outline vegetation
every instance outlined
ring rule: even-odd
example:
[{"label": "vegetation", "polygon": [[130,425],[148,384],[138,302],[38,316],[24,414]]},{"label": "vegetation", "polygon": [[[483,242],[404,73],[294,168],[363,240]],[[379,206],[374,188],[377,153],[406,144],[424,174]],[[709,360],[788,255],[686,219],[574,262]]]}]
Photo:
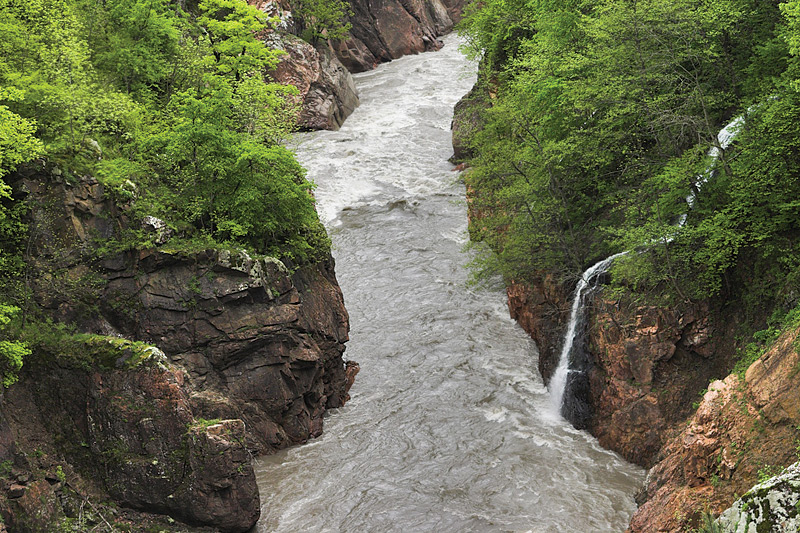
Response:
[{"label": "vegetation", "polygon": [[[296,119],[295,88],[272,83],[267,75],[284,52],[267,47],[262,38],[278,22],[241,0],[105,0],[0,0],[0,169],[0,301],[20,307],[27,301],[23,257],[30,233],[25,221],[26,208],[15,170],[39,157],[67,181],[90,174],[100,180],[135,222],[114,242],[99,243],[97,254],[155,245],[152,235],[138,229],[136,219],[152,216],[162,219],[174,241],[164,245],[181,248],[191,244],[205,248],[246,248],[255,254],[277,256],[293,266],[316,262],[328,252],[330,242],[315,212],[312,185],[291,152],[283,145]],[[344,3],[305,4],[311,33],[335,35],[343,29]],[[28,348],[0,330],[0,374],[6,386],[12,382]],[[11,305],[1,305],[0,327],[5,326],[17,310]]]},{"label": "vegetation", "polygon": [[[286,98],[297,90],[269,82],[265,75],[283,52],[268,48],[258,37],[276,22],[242,0],[203,0],[191,4],[169,0],[106,1],[68,0],[19,2],[15,0],[0,0],[0,29],[5,36],[0,48],[0,112],[3,116],[0,145],[15,147],[0,158],[0,176],[7,175],[20,163],[43,155],[69,174],[93,174],[123,199],[134,200],[133,214],[157,216],[185,236],[194,234],[290,259],[298,263],[313,261],[329,245],[315,215],[311,186],[292,153],[281,144],[293,127],[295,108]],[[19,228],[3,229],[17,221],[6,208],[0,215],[0,232],[14,234]],[[4,182],[0,194],[10,201],[8,185]],[[11,247],[4,246],[4,260]]]},{"label": "vegetation", "polygon": [[[475,193],[472,238],[485,243],[497,254],[479,259],[479,272],[497,270],[508,279],[527,279],[544,268],[569,278],[613,252],[636,250],[615,262],[613,282],[636,294],[687,302],[741,289],[747,302],[766,307],[779,300],[792,308],[798,296],[800,267],[800,144],[798,71],[800,48],[800,3],[729,0],[718,2],[670,1],[574,0],[535,2],[489,0],[473,3],[460,27],[472,53],[484,59],[482,82],[493,96],[491,108],[483,115],[484,127],[472,136],[472,169],[466,180]],[[745,117],[733,143],[712,159],[709,149],[721,147],[716,135],[732,118]],[[749,264],[750,278],[741,279],[742,263]]]},{"label": "vegetation", "polygon": [[349,2],[345,0],[291,0],[292,13],[301,28],[301,35],[307,41],[315,45],[321,40],[326,39],[336,40],[346,37],[352,25],[347,20],[347,16],[352,14]]},{"label": "vegetation", "polygon": [[[800,305],[785,313],[779,308],[775,309],[768,321],[768,327],[753,334],[752,341],[746,344],[738,353],[734,371],[743,379],[748,368],[771,348],[783,333],[800,327]],[[800,349],[796,344],[795,350]]]},{"label": "vegetation", "polygon": [[0,304],[0,382],[2,386],[1,390],[8,387],[17,381],[19,371],[22,367],[23,363],[23,359],[31,353],[26,343],[19,340],[14,336],[9,336],[7,333],[8,326],[14,316],[20,310],[16,307]]}]

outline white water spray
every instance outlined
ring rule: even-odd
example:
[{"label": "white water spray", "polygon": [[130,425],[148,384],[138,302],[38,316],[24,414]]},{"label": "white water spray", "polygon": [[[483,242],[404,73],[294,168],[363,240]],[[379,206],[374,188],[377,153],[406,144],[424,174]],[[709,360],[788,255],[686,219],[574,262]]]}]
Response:
[{"label": "white water spray", "polygon": [[[607,271],[615,259],[629,252],[625,251],[606,258],[587,269],[582,275],[573,295],[570,317],[559,357],[558,365],[550,381],[549,388],[554,408],[559,414],[564,404],[564,397],[570,372],[578,371],[569,368],[570,362],[570,356],[576,339],[580,333],[577,328],[582,327],[585,313],[585,303],[588,296],[597,288],[601,275]],[[744,116],[739,116],[726,125],[717,135],[718,146],[710,148],[707,155],[712,158],[712,163],[702,175],[698,176],[692,192],[685,198],[690,209],[694,206],[696,195],[702,187],[713,176],[713,163],[722,155],[722,151],[728,147],[735,137],[745,120]],[[687,214],[682,214],[676,226],[682,227],[687,219]],[[669,241],[674,240],[670,236]]]}]

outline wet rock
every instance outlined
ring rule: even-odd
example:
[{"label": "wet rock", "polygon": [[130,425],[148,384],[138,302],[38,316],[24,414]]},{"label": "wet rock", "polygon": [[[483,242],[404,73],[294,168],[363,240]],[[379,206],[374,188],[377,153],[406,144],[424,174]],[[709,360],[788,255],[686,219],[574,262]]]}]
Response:
[{"label": "wet rock", "polygon": [[536,342],[539,353],[539,371],[547,384],[557,366],[561,342],[559,333],[569,316],[569,291],[551,275],[542,273],[534,282],[526,284],[511,282],[507,288],[508,304],[511,315],[532,338]]},{"label": "wet rock", "polygon": [[359,72],[369,70],[381,63],[410,54],[439,49],[441,45],[438,37],[453,28],[453,19],[452,14],[458,16],[464,3],[460,0],[449,1],[446,5],[440,0],[352,0],[351,5],[352,9],[350,37],[339,42],[333,43],[334,50],[342,63],[352,72]]},{"label": "wet rock", "polygon": [[349,391],[355,381],[356,377],[360,370],[360,367],[358,363],[354,361],[347,361],[345,370],[346,380],[345,392],[349,398]]},{"label": "wet rock", "polygon": [[655,307],[629,307],[617,301],[606,301],[599,295],[595,299],[587,338],[593,365],[589,374],[593,411],[590,429],[603,446],[618,452],[628,460],[644,466],[653,464],[671,428],[689,414],[693,398],[724,365],[721,356],[707,363],[711,344],[708,307],[701,305],[671,309]]},{"label": "wet rock", "polygon": [[471,91],[459,100],[454,109],[453,119],[451,123],[452,141],[454,153],[450,160],[454,163],[460,163],[474,156],[469,144],[471,136],[482,128],[481,112],[491,106],[491,97],[486,82],[480,82],[475,84]]}]

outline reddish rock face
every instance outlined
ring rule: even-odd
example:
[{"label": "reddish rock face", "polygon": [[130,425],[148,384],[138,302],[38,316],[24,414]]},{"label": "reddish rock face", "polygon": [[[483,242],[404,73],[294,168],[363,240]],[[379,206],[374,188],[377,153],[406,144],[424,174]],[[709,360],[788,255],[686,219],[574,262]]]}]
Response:
[{"label": "reddish rock face", "polygon": [[800,387],[800,356],[794,346],[798,338],[798,330],[783,335],[771,349],[748,369],[744,383],[734,374],[723,380],[712,383],[695,413],[677,435],[666,443],[659,462],[651,469],[640,502],[640,507],[631,522],[630,532],[683,531],[695,526],[701,512],[708,511],[718,514],[753,486],[759,477],[759,472],[771,474],[796,461],[796,449],[800,432],[800,403],[797,392]]},{"label": "reddish rock face", "polygon": [[666,437],[667,431],[689,414],[693,399],[724,366],[722,358],[708,359],[713,350],[708,307],[700,306],[674,310],[654,307],[626,308],[599,295],[595,298],[587,337],[593,361],[589,374],[593,409],[593,417],[590,430],[604,447],[614,450],[630,461],[645,466],[653,464]]},{"label": "reddish rock face", "polygon": [[[595,298],[589,313],[589,324],[586,337],[591,360],[588,372],[588,393],[591,410],[589,429],[604,447],[616,451],[628,460],[646,467],[653,464],[672,427],[690,414],[693,401],[711,378],[720,375],[729,363],[729,354],[711,356],[715,351],[711,340],[713,331],[708,308],[702,305],[676,310],[648,307],[629,308],[614,301],[604,301],[600,292]],[[568,318],[570,293],[551,276],[542,276],[534,283],[527,285],[511,283],[507,290],[511,314],[532,337],[539,348],[539,370],[547,382],[557,365],[565,323]]]},{"label": "reddish rock face", "polygon": [[[8,499],[0,503],[0,507],[6,520],[6,524],[0,524],[0,527],[7,525],[11,532],[31,532],[48,531],[50,526],[59,518],[63,517],[55,492],[50,484],[44,480],[38,480],[24,486],[18,485],[15,493],[8,493]],[[3,527],[0,531],[7,531]]]},{"label": "reddish rock face", "polygon": [[316,49],[308,43],[292,35],[284,34],[280,36],[280,46],[287,52],[271,76],[277,83],[294,85],[299,91],[297,102],[302,105],[297,121],[301,128],[311,130],[325,129],[336,130],[359,104],[354,82],[351,75],[328,47],[323,45]]},{"label": "reddish rock face", "polygon": [[528,284],[513,282],[507,287],[508,305],[511,315],[532,338],[536,342],[539,353],[539,371],[547,384],[558,364],[558,358],[561,345],[562,326],[569,319],[569,294],[565,287],[556,281],[555,277],[549,274],[543,274],[535,282]]}]

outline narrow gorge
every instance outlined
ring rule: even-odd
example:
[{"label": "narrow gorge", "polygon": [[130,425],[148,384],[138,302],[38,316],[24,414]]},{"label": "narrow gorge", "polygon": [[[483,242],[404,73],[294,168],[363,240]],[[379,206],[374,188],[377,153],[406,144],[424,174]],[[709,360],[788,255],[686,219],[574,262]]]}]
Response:
[{"label": "narrow gorge", "polygon": [[719,5],[682,0],[529,3],[512,0],[52,0],[0,1],[0,375],[0,533],[157,531],[167,533],[513,531],[672,533],[796,531],[800,522],[800,124],[800,1],[720,0]]},{"label": "narrow gorge", "polygon": [[549,395],[536,370],[536,347],[508,316],[503,291],[467,289],[465,190],[447,159],[452,155],[450,127],[453,106],[474,82],[476,65],[463,59],[456,37],[448,37],[439,52],[403,58],[355,77],[362,103],[338,131],[304,134],[297,143],[298,155],[317,182],[319,208],[333,238],[337,270],[352,323],[347,355],[360,362],[361,370],[347,406],[327,416],[325,433],[313,443],[262,458],[256,469],[264,501],[259,531],[499,531],[537,529],[544,531],[622,531],[635,508],[632,496],[643,480],[643,472],[600,448],[590,436],[575,430],[551,409]]}]

